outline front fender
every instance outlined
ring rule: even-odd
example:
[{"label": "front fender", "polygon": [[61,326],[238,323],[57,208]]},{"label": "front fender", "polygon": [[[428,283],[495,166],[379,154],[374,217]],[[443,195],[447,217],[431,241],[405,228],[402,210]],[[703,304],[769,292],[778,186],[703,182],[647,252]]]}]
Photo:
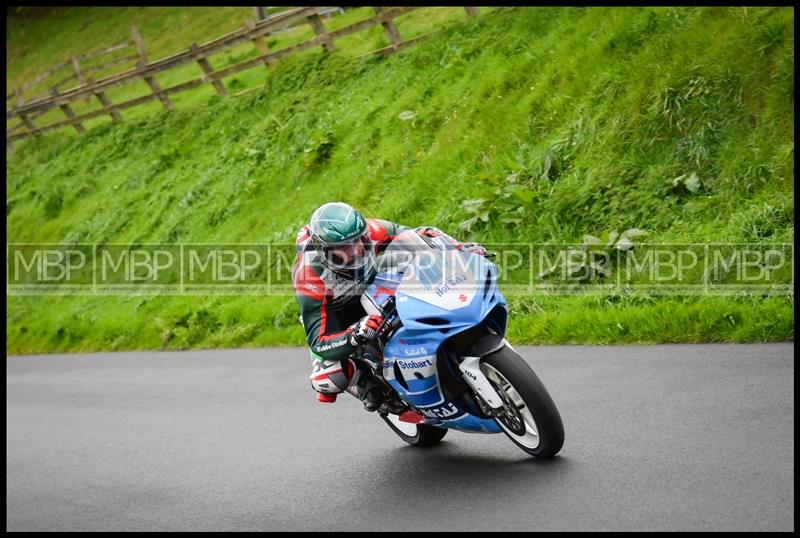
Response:
[{"label": "front fender", "polygon": [[468,357],[482,357],[501,349],[506,343],[504,336],[490,333],[486,333],[475,339],[463,350],[462,355]]},{"label": "front fender", "polygon": [[505,338],[501,335],[486,333],[473,340],[466,348],[461,357],[462,361],[459,365],[463,378],[476,394],[483,398],[494,410],[503,406],[503,402],[479,367],[481,358],[503,348],[506,344]]}]

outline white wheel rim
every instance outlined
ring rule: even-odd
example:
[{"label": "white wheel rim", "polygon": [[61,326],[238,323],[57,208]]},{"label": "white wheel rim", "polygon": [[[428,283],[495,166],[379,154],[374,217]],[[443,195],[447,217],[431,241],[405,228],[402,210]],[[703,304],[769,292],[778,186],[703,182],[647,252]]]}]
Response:
[{"label": "white wheel rim", "polygon": [[482,361],[481,366],[486,376],[506,393],[517,408],[523,420],[526,432],[522,435],[518,435],[513,432],[500,420],[496,418],[496,421],[505,432],[513,439],[521,445],[530,449],[536,449],[539,445],[540,439],[535,421],[527,405],[513,386],[497,369]]},{"label": "white wheel rim", "polygon": [[416,424],[400,421],[398,415],[388,414],[387,419],[399,430],[404,434],[410,437],[415,437],[418,433]]}]

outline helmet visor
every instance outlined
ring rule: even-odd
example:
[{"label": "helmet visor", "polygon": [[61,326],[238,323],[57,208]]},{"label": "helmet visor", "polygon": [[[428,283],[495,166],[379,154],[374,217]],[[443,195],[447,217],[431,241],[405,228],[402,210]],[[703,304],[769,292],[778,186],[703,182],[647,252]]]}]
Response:
[{"label": "helmet visor", "polygon": [[367,232],[358,237],[347,241],[335,243],[324,243],[322,246],[322,254],[329,268],[342,270],[351,270],[358,269],[365,266],[373,256],[372,245]]}]

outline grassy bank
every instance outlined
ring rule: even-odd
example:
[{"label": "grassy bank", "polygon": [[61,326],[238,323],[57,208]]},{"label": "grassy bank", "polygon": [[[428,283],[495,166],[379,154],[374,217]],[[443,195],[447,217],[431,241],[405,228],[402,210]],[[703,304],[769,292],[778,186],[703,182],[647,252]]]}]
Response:
[{"label": "grassy bank", "polygon": [[[318,204],[339,199],[363,209],[363,213],[413,225],[436,225],[458,237],[486,242],[581,242],[583,235],[630,228],[647,229],[649,242],[793,243],[793,10],[777,8],[649,8],[645,9],[519,8],[497,10],[455,23],[423,44],[387,59],[315,54],[286,60],[262,90],[236,100],[211,97],[193,107],[159,112],[118,125],[101,124],[80,137],[63,131],[20,143],[7,163],[7,242],[114,243],[288,242]],[[292,296],[247,297],[138,296],[134,297],[8,297],[7,352],[252,346],[303,343]],[[511,336],[516,343],[760,341],[793,339],[793,297],[620,297],[597,294],[586,296],[512,296]]]},{"label": "grassy bank", "polygon": [[[33,15],[29,7],[9,17],[7,25],[7,84],[9,91],[75,55],[102,49],[110,45],[125,42],[132,43],[131,26],[138,26],[150,62],[187,50],[190,43],[205,43],[242,28],[254,15],[251,7],[134,7],[116,8],[88,7],[84,8],[47,8],[46,14]],[[404,39],[410,39],[454,21],[466,19],[464,8],[444,7],[413,11],[395,19]],[[388,37],[380,25],[335,41],[339,56],[357,57],[389,45]],[[296,20],[296,24],[267,35],[264,41],[272,52],[289,47],[316,36],[310,25]],[[244,71],[221,79],[230,95],[259,87],[278,73],[259,68]],[[250,41],[245,42],[209,56],[210,65],[219,70],[256,57],[258,52]],[[155,78],[164,89],[205,75],[198,63],[192,62],[157,74]],[[150,94],[153,90],[142,80],[133,80],[127,83],[109,88],[106,93],[113,103],[123,102]],[[374,16],[372,7],[348,8],[325,20],[326,29],[333,31]],[[211,85],[203,85],[190,91],[172,94],[171,99],[177,107],[197,106],[205,103],[217,93]],[[159,100],[124,110],[125,120],[136,120],[161,111],[163,107]],[[132,47],[80,62],[83,69],[97,68],[107,61],[137,54]],[[73,72],[69,67],[54,74],[23,95],[28,99],[59,82]],[[136,63],[129,59],[122,64],[101,68],[91,73],[96,80],[128,70]],[[101,108],[98,99],[88,98],[70,102],[70,107],[79,115]],[[62,121],[65,114],[56,107],[36,118],[35,123],[40,126]],[[88,120],[85,125],[89,128],[109,123],[110,118],[105,116]],[[60,88],[62,92],[77,85],[77,79]],[[304,51],[301,56],[313,55],[319,51]],[[287,8],[269,8],[277,12]]]}]

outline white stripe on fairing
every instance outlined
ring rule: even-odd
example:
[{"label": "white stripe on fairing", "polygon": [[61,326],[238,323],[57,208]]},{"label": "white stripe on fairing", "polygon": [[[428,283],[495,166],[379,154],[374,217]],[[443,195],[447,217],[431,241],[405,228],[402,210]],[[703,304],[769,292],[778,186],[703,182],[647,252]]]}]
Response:
[{"label": "white stripe on fairing", "polygon": [[[406,392],[406,394],[411,395],[420,395],[435,389],[439,387],[438,375],[435,372],[435,367],[428,366],[424,368],[430,371],[435,380],[434,386],[428,389],[422,391],[412,392]],[[408,360],[412,361],[431,360],[433,363],[437,355],[429,355],[431,356],[409,357],[404,357],[400,358],[396,357],[385,357],[395,361],[399,360],[401,361]],[[425,376],[423,379],[427,378],[429,376]]]},{"label": "white stripe on fairing", "polygon": [[426,409],[428,408],[440,406],[445,400],[443,394],[441,398],[438,402],[437,402],[433,404],[422,406],[417,406],[415,405],[416,408],[421,409]]},{"label": "white stripe on fairing", "polygon": [[411,395],[415,395],[413,396],[424,394],[433,390],[438,389],[438,383],[432,387],[428,389],[422,391],[416,392],[408,392],[405,394]]},{"label": "white stripe on fairing", "polygon": [[461,420],[470,416],[472,416],[470,414],[465,412],[465,414],[459,417],[451,419],[441,419],[441,422],[453,422]]}]

